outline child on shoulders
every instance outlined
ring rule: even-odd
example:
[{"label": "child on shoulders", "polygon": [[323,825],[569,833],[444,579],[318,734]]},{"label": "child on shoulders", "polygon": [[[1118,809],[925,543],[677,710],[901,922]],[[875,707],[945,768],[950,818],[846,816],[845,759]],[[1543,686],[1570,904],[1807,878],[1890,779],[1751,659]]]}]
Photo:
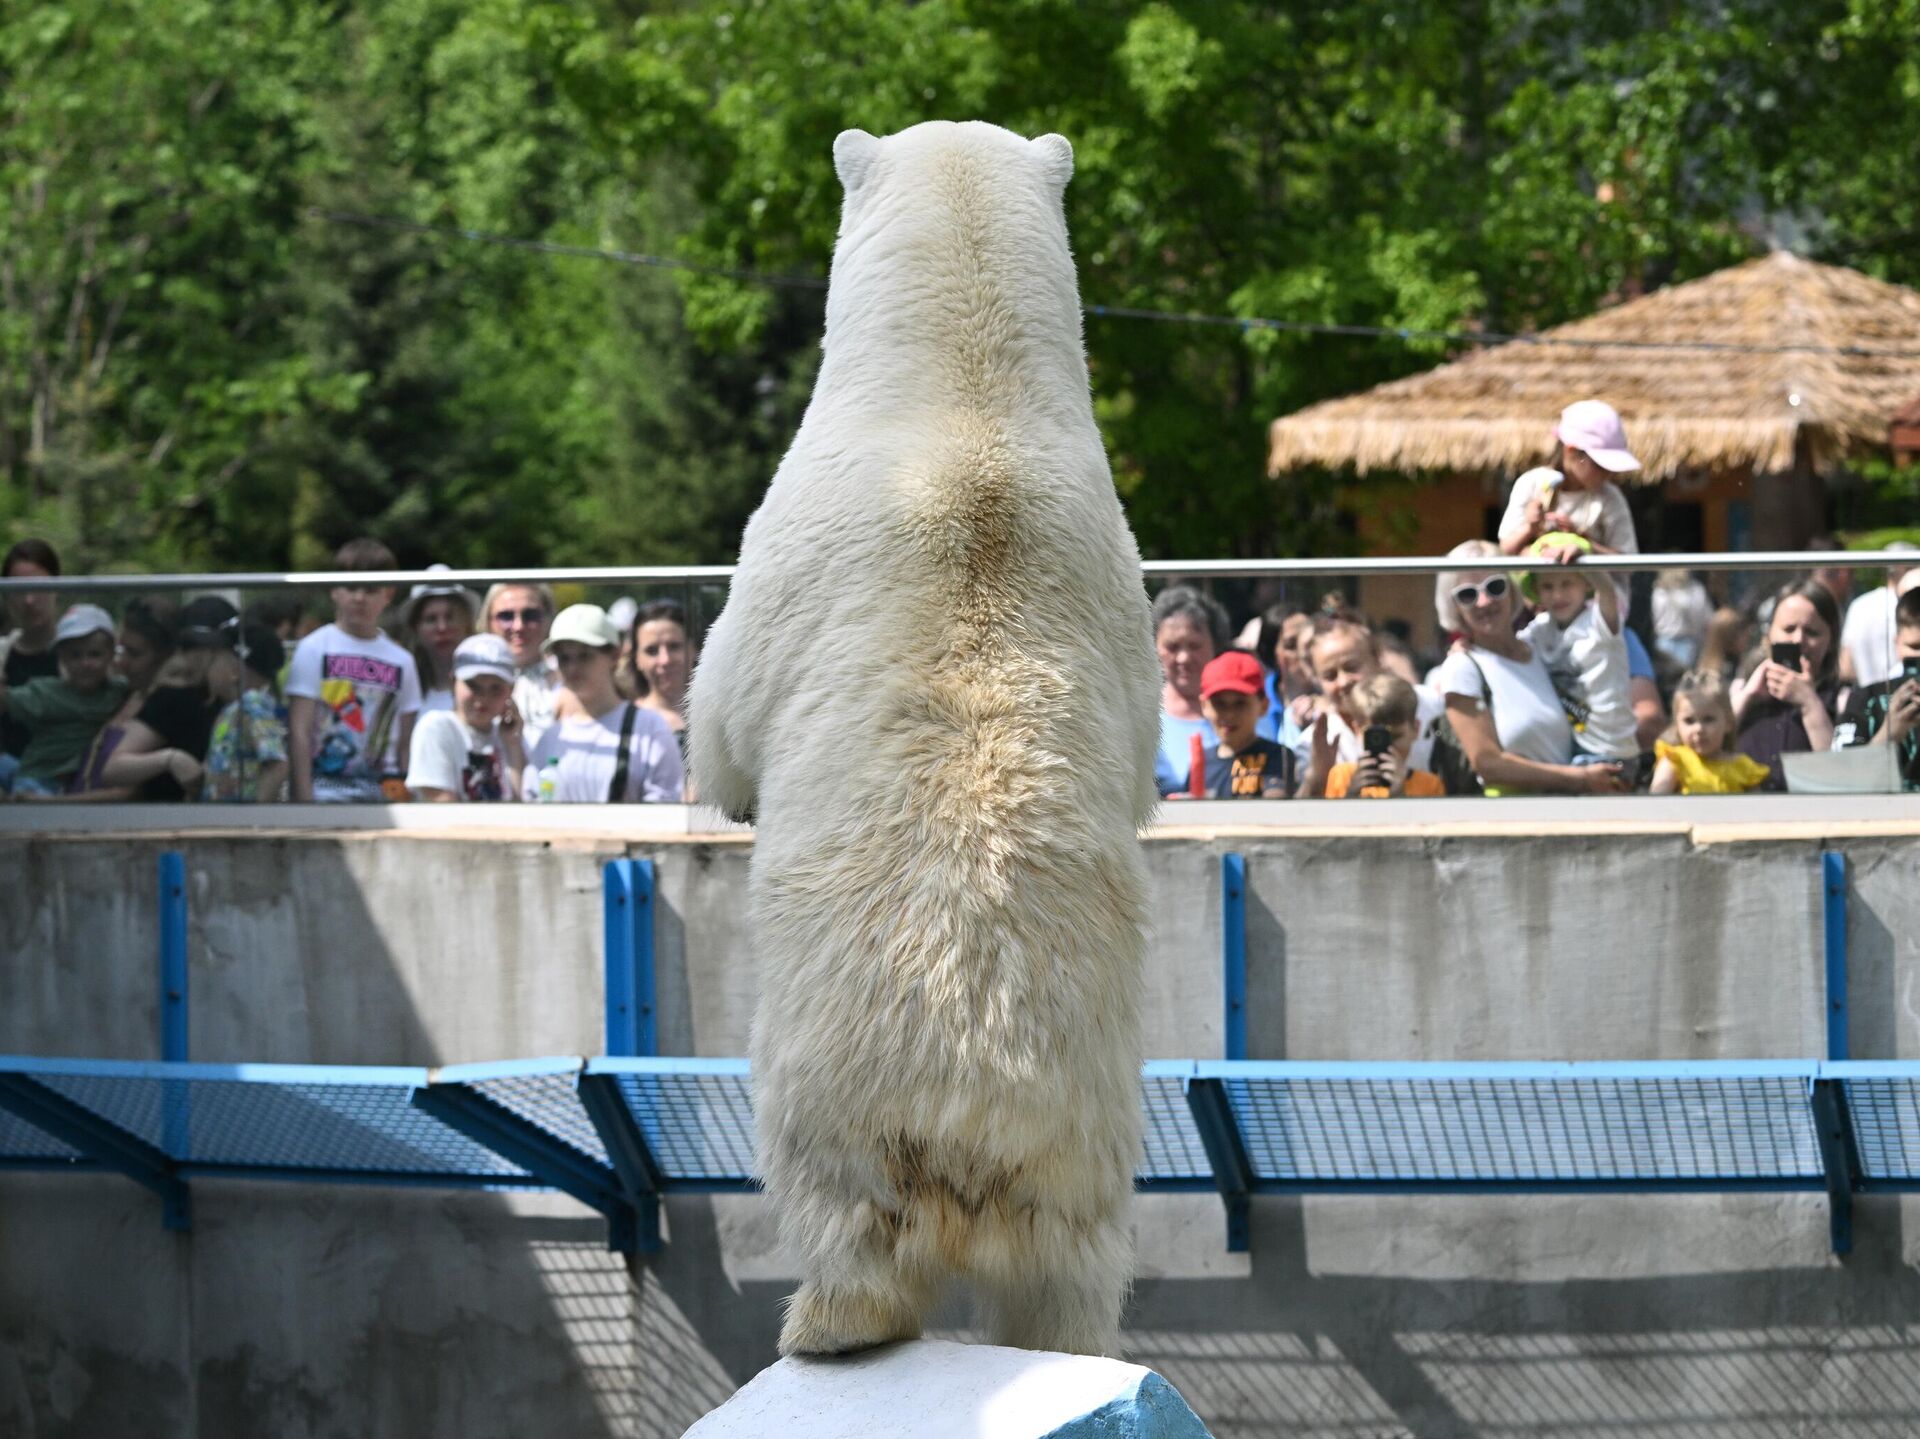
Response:
[{"label": "child on shoulders", "polygon": [[1363,724],[1363,756],[1359,761],[1336,764],[1329,772],[1325,794],[1328,798],[1444,797],[1445,787],[1436,774],[1410,767],[1410,754],[1420,734],[1419,697],[1414,687],[1398,676],[1381,670],[1353,688],[1350,703]]},{"label": "child on shoulders", "polygon": [[288,714],[279,694],[277,677],[285,660],[285,650],[275,630],[257,622],[239,624],[236,650],[219,649],[207,671],[207,690],[226,703],[214,722],[205,760],[202,799],[208,802],[278,802],[283,798],[288,776]]}]

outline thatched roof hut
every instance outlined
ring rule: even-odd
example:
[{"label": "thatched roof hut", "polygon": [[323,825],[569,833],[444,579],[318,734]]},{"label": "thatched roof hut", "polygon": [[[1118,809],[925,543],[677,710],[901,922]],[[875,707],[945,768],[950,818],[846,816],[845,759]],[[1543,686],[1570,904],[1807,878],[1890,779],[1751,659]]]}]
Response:
[{"label": "thatched roof hut", "polygon": [[1854,271],[1778,253],[1631,301],[1525,340],[1487,348],[1428,372],[1317,405],[1272,422],[1269,473],[1311,465],[1371,471],[1516,471],[1549,457],[1553,419],[1568,402],[1604,398],[1623,414],[1632,448],[1645,467],[1632,479],[1644,485],[1703,471],[1781,472],[1802,464],[1823,475],[1850,454],[1886,450],[1892,416],[1920,392],[1920,292],[1870,279]]}]

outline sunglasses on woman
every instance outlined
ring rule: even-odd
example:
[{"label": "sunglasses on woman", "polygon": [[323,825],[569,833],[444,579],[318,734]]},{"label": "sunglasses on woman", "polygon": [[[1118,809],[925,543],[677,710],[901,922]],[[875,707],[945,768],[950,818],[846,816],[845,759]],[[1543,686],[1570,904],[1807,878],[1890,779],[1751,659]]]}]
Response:
[{"label": "sunglasses on woman", "polygon": [[1466,584],[1456,587],[1452,592],[1452,598],[1456,605],[1464,609],[1476,605],[1482,594],[1490,601],[1503,597],[1509,589],[1509,581],[1503,576],[1493,576],[1479,585]]},{"label": "sunglasses on woman", "polygon": [[518,610],[496,610],[492,616],[492,623],[496,626],[502,626],[518,622],[528,626],[537,625],[545,619],[544,610],[536,607]]}]

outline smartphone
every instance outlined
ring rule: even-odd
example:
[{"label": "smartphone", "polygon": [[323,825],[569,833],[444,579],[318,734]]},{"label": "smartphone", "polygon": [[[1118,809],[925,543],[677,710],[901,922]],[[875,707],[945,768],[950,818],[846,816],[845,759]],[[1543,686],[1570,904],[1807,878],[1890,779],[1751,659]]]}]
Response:
[{"label": "smartphone", "polygon": [[1792,642],[1779,642],[1771,645],[1770,658],[1772,662],[1796,673],[1800,671],[1802,654],[1800,644]]},{"label": "smartphone", "polygon": [[1378,724],[1368,726],[1363,733],[1363,746],[1367,754],[1376,757],[1384,756],[1392,749],[1393,735],[1390,728]]},{"label": "smartphone", "polygon": [[1920,658],[1908,658],[1903,663],[1903,681],[1920,682]]}]

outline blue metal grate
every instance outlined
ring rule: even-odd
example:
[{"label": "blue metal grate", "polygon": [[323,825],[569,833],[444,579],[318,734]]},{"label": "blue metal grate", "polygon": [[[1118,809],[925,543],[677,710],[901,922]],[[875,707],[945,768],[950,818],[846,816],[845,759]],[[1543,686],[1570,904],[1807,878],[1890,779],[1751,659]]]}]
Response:
[{"label": "blue metal grate", "polygon": [[412,1083],[302,1081],[268,1077],[272,1067],[262,1066],[260,1079],[214,1077],[160,1078],[142,1074],[40,1073],[37,1081],[188,1167],[223,1167],[515,1181],[533,1176],[409,1105]]},{"label": "blue metal grate", "polygon": [[1212,1170],[1185,1097],[1184,1079],[1179,1073],[1155,1073],[1161,1066],[1150,1064],[1143,1075],[1141,1099],[1144,1125],[1144,1151],[1135,1181],[1145,1187],[1180,1181],[1211,1182]]},{"label": "blue metal grate", "polygon": [[1862,1174],[1864,1180],[1920,1181],[1920,1077],[1853,1077],[1843,1081]]},{"label": "blue metal grate", "polygon": [[1398,1183],[1579,1183],[1735,1180],[1816,1182],[1824,1174],[1804,1079],[1796,1076],[1668,1077],[1556,1077],[1226,1078],[1225,1086],[1256,1180]]},{"label": "blue metal grate", "polygon": [[35,1126],[5,1111],[0,1109],[0,1163],[25,1164],[60,1164],[82,1160],[80,1153],[64,1143],[46,1134]]},{"label": "blue metal grate", "polygon": [[752,1177],[754,1144],[749,1082],[746,1074],[684,1073],[619,1073],[619,1091],[645,1139],[655,1164],[666,1181],[720,1181],[745,1183]]},{"label": "blue metal grate", "polygon": [[474,1090],[524,1119],[601,1166],[610,1163],[605,1147],[577,1095],[578,1068],[572,1071],[507,1075],[468,1082]]}]

